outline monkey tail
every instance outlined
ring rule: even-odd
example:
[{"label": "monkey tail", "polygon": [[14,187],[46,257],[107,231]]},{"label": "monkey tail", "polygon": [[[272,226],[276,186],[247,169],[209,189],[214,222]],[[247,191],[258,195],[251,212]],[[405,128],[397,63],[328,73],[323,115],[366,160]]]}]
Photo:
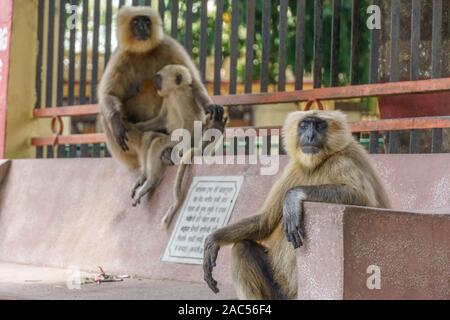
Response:
[{"label": "monkey tail", "polygon": [[[162,220],[162,226],[166,229],[168,229],[174,217],[180,208],[182,204],[182,192],[181,188],[185,172],[188,165],[188,161],[191,160],[190,162],[191,164],[193,160],[193,156],[199,149],[197,148],[192,148],[184,154],[180,162],[177,172],[173,189],[173,203],[165,215]],[[204,156],[210,156],[214,155],[220,146],[223,146],[223,141],[224,139],[223,134],[220,139],[209,144],[206,146],[212,146],[209,151],[208,154],[204,154]]]},{"label": "monkey tail", "polygon": [[181,206],[182,204],[182,193],[181,189],[182,183],[186,169],[188,165],[187,163],[189,159],[192,159],[192,156],[196,150],[196,148],[192,148],[183,156],[178,167],[173,190],[173,203],[165,215],[162,220],[162,224],[164,228],[168,229],[175,215]]}]

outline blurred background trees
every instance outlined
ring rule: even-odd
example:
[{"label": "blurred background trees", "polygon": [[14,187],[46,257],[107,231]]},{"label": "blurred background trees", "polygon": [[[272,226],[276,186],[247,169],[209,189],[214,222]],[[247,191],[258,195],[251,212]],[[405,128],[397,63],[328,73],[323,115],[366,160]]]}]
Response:
[{"label": "blurred background trees", "polygon": [[[351,27],[352,1],[343,0],[341,4],[340,42],[339,63],[339,85],[345,85],[349,83],[351,40]],[[330,82],[330,70],[332,15],[333,0],[324,0],[322,48],[322,58],[323,64],[322,85],[329,86]],[[275,84],[278,79],[278,53],[280,42],[279,27],[280,1],[271,0],[270,62],[269,69],[270,83]],[[368,17],[367,7],[371,4],[371,0],[361,0],[360,22],[362,27],[359,45],[360,53],[359,78],[361,83],[368,83],[368,72],[370,37],[370,30],[364,27]],[[295,61],[297,0],[289,0],[288,6],[287,35],[287,65],[286,76],[288,81],[294,79]],[[308,77],[311,73],[313,57],[314,22],[314,1],[306,1],[304,45],[304,58],[305,76]],[[268,0],[256,0],[254,45],[253,80],[259,80],[261,72],[261,61],[263,40],[262,31],[263,2]],[[239,28],[238,55],[240,59],[238,63],[238,80],[242,81],[244,77],[245,65],[247,26],[247,1],[239,1]],[[224,1],[222,44],[222,62],[224,79],[227,79],[226,63],[230,56],[230,47],[232,14],[231,1]],[[194,61],[198,61],[199,57],[201,18],[201,1],[193,1],[193,34],[192,53]],[[216,18],[216,2],[211,0],[208,3],[208,34],[207,49],[208,57],[213,57],[214,53]],[[179,1],[178,30],[177,37],[182,44],[186,35],[186,13],[187,9],[185,1]],[[100,53],[105,51],[105,31],[106,18],[104,2],[102,0],[100,19]],[[165,6],[164,26],[167,32],[171,33],[171,12],[174,1],[167,0],[163,2]],[[89,18],[88,47],[92,42],[93,18]],[[67,9],[71,5],[79,5],[80,9],[78,13],[80,18],[82,14],[82,0],[75,0],[67,4]],[[113,22],[112,49],[117,46],[115,35],[115,13],[114,11]],[[70,30],[66,30],[66,50],[69,49]],[[81,33],[77,31],[77,51],[80,51]],[[89,12],[91,16],[94,9],[94,1],[89,1]],[[81,30],[81,17],[78,22],[77,30]],[[114,8],[118,7],[119,1],[113,0]],[[132,4],[130,0],[124,4]],[[152,2],[157,5],[158,0]],[[68,18],[70,13],[66,13]]]},{"label": "blurred background trees", "polygon": [[[341,85],[349,84],[351,38],[351,1],[342,1],[340,32],[340,52],[339,56],[340,68],[339,81]],[[330,82],[330,70],[332,15],[332,0],[325,0],[323,16],[322,59],[325,62],[323,66],[323,85],[329,86]],[[271,26],[270,65],[269,70],[271,83],[276,83],[278,76],[278,52],[280,41],[279,29],[280,1],[271,1]],[[287,79],[292,78],[295,68],[296,22],[297,0],[290,0],[288,6],[287,59]],[[311,74],[313,55],[314,19],[314,1],[306,1],[305,24],[304,44],[305,52],[304,62],[306,75]],[[256,1],[254,60],[254,68],[253,75],[255,80],[259,79],[260,74],[262,49],[262,27],[263,1]],[[370,37],[370,29],[362,27],[359,46],[360,52],[360,80],[362,84],[368,82],[368,72]],[[223,38],[222,52],[224,61],[230,57],[230,46],[232,15],[231,1],[225,1],[224,13]],[[247,7],[248,1],[239,1],[239,41],[238,50],[241,60],[245,58],[246,49]],[[194,1],[193,50],[193,57],[197,62],[200,46],[200,1]],[[214,1],[210,1],[208,16],[208,56],[212,56],[214,52],[215,6]],[[185,36],[185,20],[186,6],[185,2],[180,2],[180,12],[178,22],[178,40],[182,43]],[[361,0],[360,24],[365,27],[368,16],[366,11],[371,2],[370,0]],[[166,30],[170,30],[170,3],[167,3],[167,17],[165,25]],[[241,80],[244,76],[245,63],[238,63],[238,75]]]}]

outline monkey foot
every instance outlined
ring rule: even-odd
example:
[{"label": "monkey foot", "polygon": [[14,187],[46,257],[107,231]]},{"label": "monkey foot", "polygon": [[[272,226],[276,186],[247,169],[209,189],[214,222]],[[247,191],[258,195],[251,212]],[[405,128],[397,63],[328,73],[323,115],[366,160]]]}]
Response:
[{"label": "monkey foot", "polygon": [[133,202],[132,203],[133,207],[137,207],[141,203],[141,199],[148,194],[152,194],[155,189],[157,185],[157,183],[153,183],[149,181],[146,179],[142,186],[138,187],[138,189],[134,194],[132,198],[133,198]]},{"label": "monkey foot", "polygon": [[174,164],[171,157],[173,148],[168,148],[164,150],[161,156],[161,159],[164,164],[169,166],[173,166]]},{"label": "monkey foot", "polygon": [[143,186],[147,179],[145,175],[144,175],[140,177],[134,186],[132,190],[132,193],[131,198],[134,199],[139,188],[141,188]]}]

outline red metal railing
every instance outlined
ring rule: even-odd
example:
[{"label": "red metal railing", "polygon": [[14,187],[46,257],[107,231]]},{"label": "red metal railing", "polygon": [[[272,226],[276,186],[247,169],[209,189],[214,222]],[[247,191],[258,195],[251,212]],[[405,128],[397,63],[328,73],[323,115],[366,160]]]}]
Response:
[{"label": "red metal railing", "polygon": [[[295,1],[281,0],[279,6],[267,1],[260,9],[255,0],[241,1],[222,0],[213,2],[202,0],[195,11],[192,1],[187,1],[184,7],[175,1],[158,1],[158,10],[166,20],[167,32],[184,44],[188,54],[192,54],[195,45],[198,52],[194,62],[198,65],[202,79],[206,79],[207,61],[208,52],[213,51],[214,67],[213,85],[216,103],[226,106],[247,106],[299,102],[311,102],[319,105],[321,101],[354,98],[412,95],[437,92],[450,91],[450,81],[449,74],[444,72],[442,56],[442,13],[445,8],[442,1],[433,1],[433,15],[431,20],[422,14],[419,1],[411,9],[411,34],[410,45],[406,51],[412,55],[409,64],[409,76],[405,76],[400,57],[405,50],[400,48],[401,1],[391,1],[390,12],[390,38],[384,40],[379,29],[370,30],[370,45],[363,44],[362,4],[352,0],[350,8],[339,1],[330,2],[319,0],[309,3],[303,0]],[[75,117],[99,114],[96,93],[98,80],[114,49],[112,39],[113,18],[122,4],[150,4],[150,0],[136,1],[114,1],[84,0],[79,2],[81,22],[67,33],[64,2],[41,0],[38,6],[38,47],[35,118],[52,118],[54,136],[31,138],[32,145],[36,147],[38,157],[43,155],[43,147],[47,146],[47,156],[54,156],[51,146],[59,145],[63,153],[68,144],[74,152],[80,144],[83,151],[92,143],[98,152],[106,137],[101,133],[62,136],[62,117]],[[411,145],[416,146],[420,143],[418,130],[433,129],[432,140],[432,152],[439,152],[442,145],[442,129],[450,127],[448,117],[386,120],[352,123],[353,133],[370,133],[371,144],[375,145],[382,132],[388,131],[390,151],[398,150],[399,138],[397,131],[410,130]],[[351,14],[351,25],[350,50],[343,52],[340,28],[345,11]],[[431,33],[431,51],[425,59],[420,54],[420,31]],[[279,46],[277,55],[271,55],[270,41],[274,18],[278,21]],[[330,41],[323,41],[325,30],[324,12],[331,10],[331,28]],[[222,68],[225,57],[230,59],[228,88],[223,87]],[[287,91],[286,71],[289,67],[294,71],[294,84],[297,91]],[[305,65],[311,65],[311,79],[315,90],[305,90]],[[223,52],[224,32],[223,23],[230,25],[229,53]],[[210,21],[208,5],[215,8],[213,42],[208,31]],[[417,80],[422,77],[419,66],[426,61],[432,80]],[[239,44],[240,25],[246,28],[245,50],[241,51]],[[296,37],[289,36],[289,14],[295,18]],[[339,59],[341,54],[349,54],[351,62],[349,66],[343,66]],[[258,55],[255,46],[255,35],[261,33],[262,47]],[[348,76],[351,86],[341,87],[340,74]],[[270,85],[275,85],[271,72],[277,76],[276,86],[279,92],[267,93]],[[256,56],[260,61],[260,74],[257,78],[254,63]],[[102,26],[104,31],[104,52],[99,50]],[[180,13],[185,17],[186,25],[181,29],[178,25]],[[388,58],[381,54],[382,45],[390,47]],[[192,34],[194,20],[201,26],[198,34]],[[238,83],[242,83],[246,93],[236,95]],[[331,44],[332,55],[329,60],[323,54]],[[260,90],[252,88],[255,81],[260,83]],[[93,29],[87,27],[93,13]],[[273,65],[278,65],[278,71],[270,70]],[[56,44],[58,49],[57,57],[53,55]],[[313,20],[311,24],[304,23],[308,18]],[[81,44],[79,51],[75,45],[77,41]],[[46,76],[42,77],[42,72],[46,67]],[[324,80],[324,74],[329,75],[329,80]],[[381,68],[390,71],[384,75]],[[43,55],[45,46],[49,54]],[[308,49],[305,43],[313,43]],[[67,81],[67,93],[63,90]],[[422,23],[425,18],[431,23]],[[69,68],[65,72],[66,60]],[[415,81],[398,82],[407,79]],[[65,42],[71,43],[66,49]],[[56,34],[55,29],[63,30]],[[450,115],[444,110],[443,115]]]},{"label": "red metal railing", "polygon": [[[255,105],[315,101],[368,97],[375,97],[404,94],[413,94],[427,93],[445,91],[450,91],[450,78],[378,84],[361,85],[333,88],[326,88],[288,92],[231,95],[212,97],[215,102],[226,106]],[[369,122],[356,122],[351,124],[352,132],[356,133],[367,132],[394,131],[450,128],[450,117],[428,117],[426,118],[392,119]],[[94,115],[99,113],[99,105],[85,105],[77,106],[54,108],[38,109],[34,110],[34,118],[55,118],[79,116]],[[101,143],[105,142],[104,134],[84,134],[78,135],[59,136],[57,142],[62,145]],[[31,140],[32,146],[49,146],[55,144],[55,137],[36,137]]]}]

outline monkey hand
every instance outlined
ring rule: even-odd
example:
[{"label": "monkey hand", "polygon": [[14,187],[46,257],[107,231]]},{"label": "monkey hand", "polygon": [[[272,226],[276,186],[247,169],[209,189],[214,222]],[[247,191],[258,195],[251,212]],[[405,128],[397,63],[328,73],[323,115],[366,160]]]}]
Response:
[{"label": "monkey hand", "polygon": [[125,125],[122,119],[121,118],[119,113],[118,113],[112,117],[111,122],[111,126],[114,137],[117,143],[122,149],[124,152],[128,152],[130,150],[127,143],[128,139],[127,134],[128,130]]},{"label": "monkey hand", "polygon": [[217,281],[213,278],[212,273],[213,269],[216,265],[217,256],[220,249],[215,240],[210,236],[205,240],[204,256],[203,263],[204,279],[207,284],[212,291],[217,294],[219,290],[217,286]]},{"label": "monkey hand", "polygon": [[162,159],[163,163],[169,166],[173,166],[174,164],[173,160],[172,159],[172,154],[173,148],[167,148],[162,152],[161,157],[161,161]]},{"label": "monkey hand", "polygon": [[224,110],[223,106],[215,104],[210,104],[206,106],[205,109],[206,114],[211,114],[212,117],[214,121],[223,121],[224,111]]},{"label": "monkey hand", "polygon": [[294,248],[297,249],[303,245],[305,237],[305,232],[303,226],[303,207],[302,205],[305,198],[304,194],[301,189],[292,189],[286,193],[285,198],[283,209],[283,224],[285,233],[288,241],[293,244]]}]

